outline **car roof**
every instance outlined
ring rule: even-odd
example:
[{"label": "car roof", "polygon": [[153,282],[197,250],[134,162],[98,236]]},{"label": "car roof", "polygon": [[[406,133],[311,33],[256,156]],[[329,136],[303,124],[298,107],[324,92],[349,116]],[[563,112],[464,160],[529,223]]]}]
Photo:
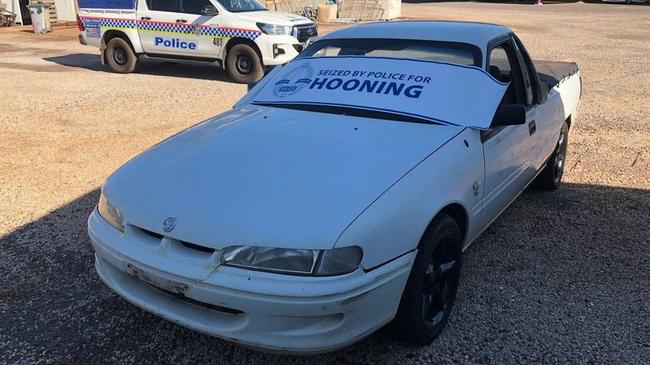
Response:
[{"label": "car roof", "polygon": [[329,33],[320,39],[374,38],[393,39],[408,39],[455,42],[471,44],[485,52],[488,43],[492,40],[513,33],[510,29],[502,25],[486,23],[458,21],[405,20],[407,21],[395,21],[368,23],[349,27]]}]

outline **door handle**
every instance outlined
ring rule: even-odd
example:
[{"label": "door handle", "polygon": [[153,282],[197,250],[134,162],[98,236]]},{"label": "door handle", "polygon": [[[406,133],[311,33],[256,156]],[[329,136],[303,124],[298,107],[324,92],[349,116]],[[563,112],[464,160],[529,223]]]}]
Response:
[{"label": "door handle", "polygon": [[141,20],[151,20],[151,17],[145,16],[140,17]]},{"label": "door handle", "polygon": [[176,19],[176,22],[179,23],[187,23],[187,20],[185,19]]},{"label": "door handle", "polygon": [[529,131],[529,135],[531,135],[535,133],[536,131],[536,123],[533,119],[532,121],[530,121],[528,125]]}]

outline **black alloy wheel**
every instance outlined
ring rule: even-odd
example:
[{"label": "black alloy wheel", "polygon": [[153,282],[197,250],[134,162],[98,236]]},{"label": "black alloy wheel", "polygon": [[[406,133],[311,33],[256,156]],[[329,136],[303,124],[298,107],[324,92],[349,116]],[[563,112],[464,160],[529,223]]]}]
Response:
[{"label": "black alloy wheel", "polygon": [[429,262],[425,271],[422,295],[422,315],[424,320],[433,327],[440,323],[445,317],[450,306],[453,305],[460,272],[459,258],[455,249],[456,243],[453,236],[449,235],[444,237],[436,245],[434,252],[429,258]]},{"label": "black alloy wheel", "polygon": [[441,213],[430,224],[422,238],[395,318],[391,325],[394,331],[400,338],[412,343],[423,345],[430,344],[444,329],[451,313],[455,302],[461,272],[462,258],[463,234],[456,220],[447,214]]},{"label": "black alloy wheel", "polygon": [[548,159],[546,165],[533,182],[534,187],[541,190],[549,191],[557,189],[561,184],[565,169],[569,139],[568,138],[569,129],[568,128],[568,124],[564,121],[554,151]]}]

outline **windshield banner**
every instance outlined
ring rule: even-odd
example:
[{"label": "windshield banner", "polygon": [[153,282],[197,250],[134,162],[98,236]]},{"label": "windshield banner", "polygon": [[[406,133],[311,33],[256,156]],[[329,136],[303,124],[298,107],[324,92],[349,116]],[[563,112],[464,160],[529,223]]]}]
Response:
[{"label": "windshield banner", "polygon": [[488,129],[499,103],[508,86],[500,83],[480,68],[432,61],[388,58],[347,56],[296,59],[285,66],[253,96],[253,104],[286,104],[321,105],[347,107],[397,114],[448,124]]}]

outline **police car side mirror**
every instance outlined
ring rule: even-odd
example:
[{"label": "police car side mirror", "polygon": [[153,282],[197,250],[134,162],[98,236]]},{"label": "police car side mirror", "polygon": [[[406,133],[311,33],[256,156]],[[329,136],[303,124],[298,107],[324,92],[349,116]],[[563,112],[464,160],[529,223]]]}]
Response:
[{"label": "police car side mirror", "polygon": [[306,48],[321,38],[320,36],[311,36],[313,37],[309,37],[307,41],[305,43],[304,48]]},{"label": "police car side mirror", "polygon": [[219,11],[212,5],[206,5],[201,8],[201,15],[208,16],[215,16],[219,14]]}]

